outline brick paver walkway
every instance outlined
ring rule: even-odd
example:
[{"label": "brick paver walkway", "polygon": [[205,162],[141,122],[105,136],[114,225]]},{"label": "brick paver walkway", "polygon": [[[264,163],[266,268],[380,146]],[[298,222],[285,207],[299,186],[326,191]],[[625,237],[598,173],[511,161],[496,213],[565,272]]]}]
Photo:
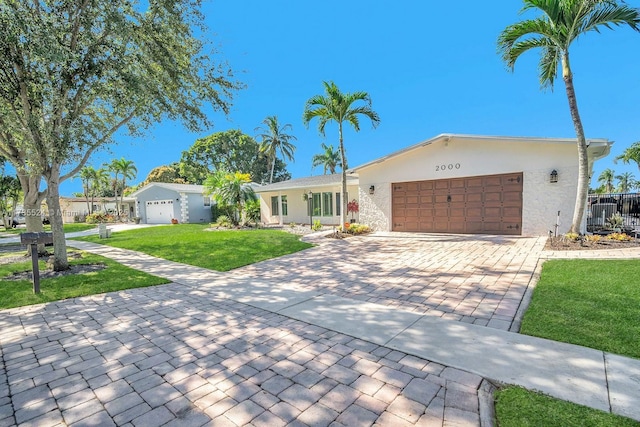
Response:
[{"label": "brick paver walkway", "polygon": [[204,291],[174,283],[166,285],[9,310],[0,312],[0,343],[2,367],[0,371],[0,426],[27,425],[42,426],[65,425],[202,426],[340,426],[479,425],[479,404],[477,391],[482,379],[477,376],[289,318],[226,300],[214,300]]}]

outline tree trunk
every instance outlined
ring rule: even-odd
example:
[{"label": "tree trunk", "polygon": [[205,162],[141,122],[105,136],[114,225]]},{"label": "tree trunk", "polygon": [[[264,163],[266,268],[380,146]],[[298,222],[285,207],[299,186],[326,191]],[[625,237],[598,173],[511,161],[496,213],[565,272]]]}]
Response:
[{"label": "tree trunk", "polygon": [[[29,176],[23,171],[19,171],[18,176],[24,195],[23,206],[25,214],[25,221],[27,232],[43,232],[43,226],[41,214],[42,202],[44,200],[46,193],[39,190],[41,179],[40,175],[34,176]],[[38,254],[45,254],[45,247],[43,244],[38,246]],[[27,249],[30,251],[31,246]]]},{"label": "tree trunk", "polygon": [[588,195],[589,183],[589,176],[588,157],[586,140],[583,125],[579,113],[570,65],[568,53],[564,53],[562,60],[563,71],[563,75],[570,111],[574,126],[577,138],[578,160],[579,171],[576,200],[570,232],[575,233],[579,233],[583,232],[582,225]]},{"label": "tree trunk", "polygon": [[47,204],[49,208],[49,216],[51,227],[53,234],[54,254],[53,271],[63,271],[69,268],[67,256],[65,237],[63,227],[63,219],[59,199],[59,181],[60,175],[59,170],[59,166],[54,166],[45,178],[47,182]]},{"label": "tree trunk", "polygon": [[339,143],[342,162],[341,196],[341,206],[342,204],[340,215],[340,227],[344,227],[346,220],[347,198],[347,190],[346,169],[344,166],[347,164],[346,161],[345,149],[343,144],[343,140],[342,121],[339,124]]},{"label": "tree trunk", "polygon": [[271,166],[270,179],[269,183],[271,184],[272,183],[274,171],[276,158],[275,153],[274,153]]}]

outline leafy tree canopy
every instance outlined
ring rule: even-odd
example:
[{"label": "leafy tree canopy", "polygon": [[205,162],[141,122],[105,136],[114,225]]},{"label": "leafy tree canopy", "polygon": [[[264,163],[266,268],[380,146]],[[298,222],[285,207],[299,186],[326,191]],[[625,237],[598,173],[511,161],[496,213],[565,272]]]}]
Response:
[{"label": "leafy tree canopy", "polygon": [[171,183],[176,183],[183,184],[187,183],[186,179],[180,175],[180,168],[178,163],[171,163],[173,164],[159,166],[151,170],[146,178],[138,187],[142,187],[152,182]]},{"label": "leafy tree canopy", "polygon": [[[268,182],[270,175],[270,162],[268,156],[261,152],[260,145],[251,137],[238,130],[227,130],[229,131],[218,132],[203,138],[198,139],[190,149],[183,152],[180,162],[180,174],[190,183],[203,184],[209,175],[217,171],[232,171],[250,175],[250,180],[257,183]],[[286,166],[281,160],[276,159],[274,169],[274,182],[290,179],[290,175],[286,170]]]}]

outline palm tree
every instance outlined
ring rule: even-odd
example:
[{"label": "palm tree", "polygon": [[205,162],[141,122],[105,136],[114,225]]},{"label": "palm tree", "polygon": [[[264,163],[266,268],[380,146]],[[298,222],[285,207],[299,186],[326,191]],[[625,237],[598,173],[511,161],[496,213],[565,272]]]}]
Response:
[{"label": "palm tree", "polygon": [[[113,159],[109,166],[110,170],[114,173],[114,190],[116,205],[116,213],[118,217],[120,217],[120,213],[119,209],[120,205],[123,201],[123,195],[127,179],[134,179],[137,173],[137,169],[133,161],[122,158],[120,159]],[[117,187],[120,182],[122,183],[122,193],[120,197],[120,203],[118,203],[118,198]],[[118,175],[122,176],[122,180],[118,182]]]},{"label": "palm tree", "polygon": [[312,167],[323,166],[323,173],[326,174],[328,170],[331,174],[336,174],[336,167],[343,167],[340,158],[340,154],[338,150],[334,150],[333,145],[326,146],[323,142],[321,145],[325,151],[323,153],[314,155],[312,159]]},{"label": "palm tree", "polygon": [[218,204],[224,206],[233,206],[237,215],[236,222],[244,223],[243,213],[245,204],[248,202],[256,199],[255,193],[252,187],[250,186],[251,178],[250,174],[244,174],[239,172],[231,173],[223,171],[218,171],[207,178],[204,183],[205,191],[206,195],[213,195]]},{"label": "palm tree", "polygon": [[634,161],[640,170],[640,141],[634,143],[626,149],[621,155],[616,157],[614,161],[621,160],[626,164],[630,164],[629,163]]},{"label": "palm tree", "polygon": [[499,35],[498,48],[509,69],[513,70],[517,59],[525,52],[535,48],[541,48],[541,55],[539,65],[539,79],[543,88],[552,88],[560,64],[570,111],[577,137],[579,172],[576,203],[570,232],[579,232],[584,214],[589,182],[587,147],[583,126],[580,116],[573,81],[569,52],[570,45],[581,35],[593,31],[597,32],[603,27],[609,28],[626,24],[636,31],[640,31],[640,14],[638,10],[612,0],[524,0],[524,11],[536,9],[543,13],[541,17],[523,21],[509,26]]},{"label": "palm tree", "polygon": [[279,125],[277,116],[268,116],[262,122],[267,128],[256,128],[256,131],[261,131],[262,133],[258,135],[261,144],[260,151],[265,154],[271,163],[270,178],[269,183],[272,183],[276,159],[278,150],[280,152],[284,160],[293,161],[293,154],[295,150],[295,146],[289,141],[296,140],[295,136],[287,134],[286,131],[293,128],[289,123],[282,126]]},{"label": "palm tree", "polygon": [[90,204],[91,184],[94,180],[96,171],[94,167],[90,166],[85,166],[80,170],[79,177],[82,181],[83,193],[86,201],[87,207],[87,211],[90,215],[92,212],[92,207]]},{"label": "palm tree", "polygon": [[606,169],[600,174],[598,178],[598,182],[602,184],[604,189],[605,194],[606,193],[612,193],[613,191],[613,182],[615,174],[614,170],[607,168],[609,169]]},{"label": "palm tree", "polygon": [[618,186],[617,191],[623,193],[629,193],[634,184],[635,180],[633,174],[630,172],[625,172],[621,174],[614,177],[618,180]]},{"label": "palm tree", "polygon": [[[347,200],[346,171],[347,162],[343,140],[343,123],[348,121],[357,133],[360,129],[359,120],[360,115],[370,118],[374,129],[380,123],[379,115],[371,108],[371,100],[368,92],[360,91],[349,93],[342,93],[334,82],[323,82],[325,95],[315,95],[306,102],[303,117],[303,121],[307,127],[313,118],[318,118],[318,132],[324,136],[326,124],[331,121],[337,122],[338,128],[340,157],[341,155],[342,173],[341,200],[342,207],[340,211],[341,217],[341,224],[345,224],[345,219]],[[363,101],[365,105],[353,106],[353,104],[359,101]]]}]

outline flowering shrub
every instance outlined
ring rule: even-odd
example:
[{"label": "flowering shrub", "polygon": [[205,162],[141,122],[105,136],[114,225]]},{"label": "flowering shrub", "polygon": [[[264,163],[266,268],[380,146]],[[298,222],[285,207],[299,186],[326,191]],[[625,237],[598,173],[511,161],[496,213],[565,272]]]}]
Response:
[{"label": "flowering shrub", "polygon": [[90,224],[101,223],[114,222],[115,219],[113,215],[102,212],[94,212],[94,213],[86,215],[85,222]]},{"label": "flowering shrub", "polygon": [[353,224],[349,224],[349,227],[345,227],[345,232],[349,233],[350,234],[357,235],[369,233],[371,230],[369,226],[364,224],[352,223]]},{"label": "flowering shrub", "polygon": [[612,233],[608,235],[607,234],[606,238],[611,240],[620,241],[628,241],[632,240],[632,237],[624,233]]}]

